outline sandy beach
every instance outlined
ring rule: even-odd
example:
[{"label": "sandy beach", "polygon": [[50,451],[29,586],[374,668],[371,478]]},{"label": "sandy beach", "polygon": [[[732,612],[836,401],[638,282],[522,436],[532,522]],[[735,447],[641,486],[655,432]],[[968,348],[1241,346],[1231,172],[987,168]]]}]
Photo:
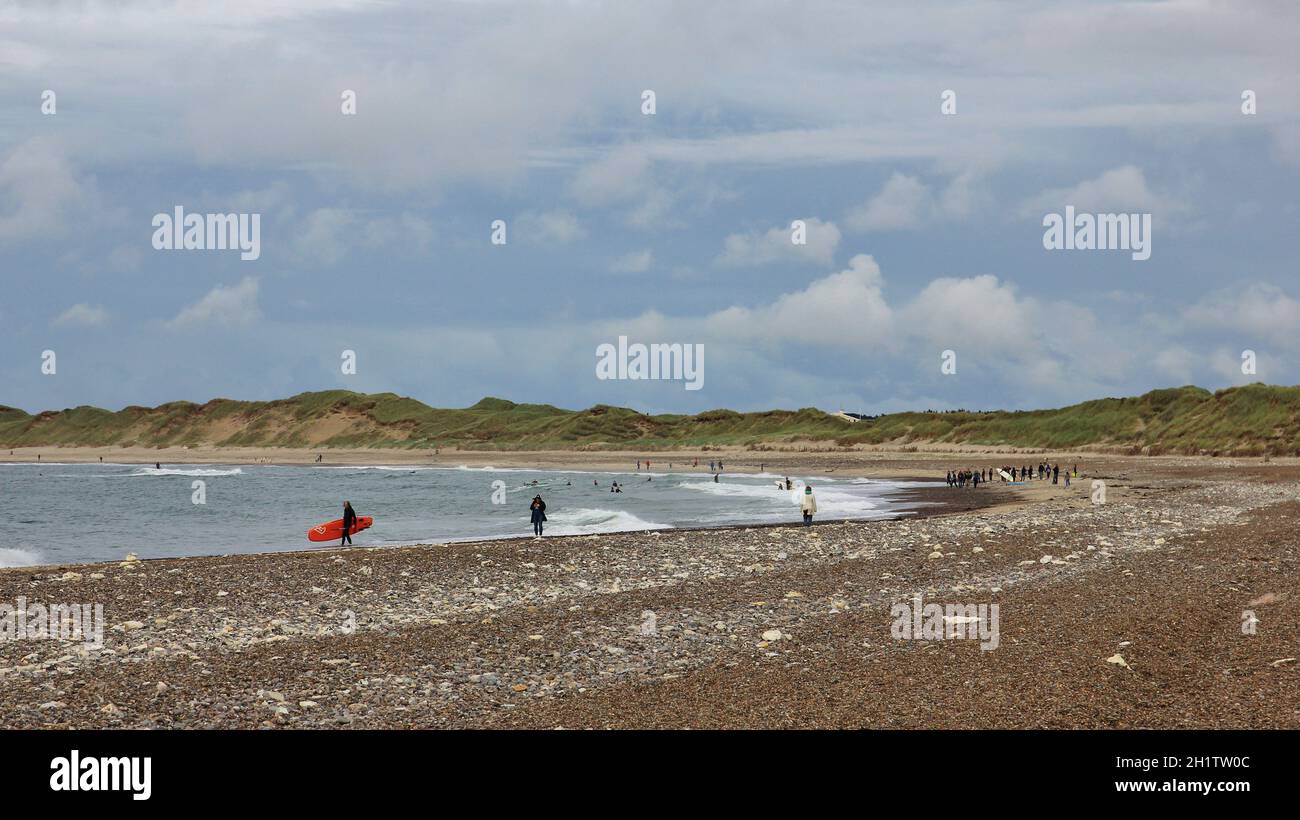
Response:
[{"label": "sandy beach", "polygon": [[942,478],[947,469],[1008,463],[1036,463],[1041,459],[1067,464],[1120,467],[1133,463],[1171,470],[1224,471],[1265,464],[1300,467],[1300,457],[1273,457],[1268,463],[1259,458],[1211,458],[1188,456],[1145,456],[1138,458],[1084,449],[1063,451],[1006,447],[917,444],[905,448],[861,445],[846,448],[810,442],[759,449],[733,447],[669,450],[551,450],[505,451],[448,448],[437,451],[401,449],[313,449],[266,447],[27,447],[0,451],[0,460],[13,463],[56,462],[76,463],[167,464],[246,464],[321,465],[483,466],[589,470],[632,470],[638,461],[650,461],[656,470],[671,464],[680,469],[698,459],[700,472],[707,472],[707,462],[721,460],[728,472],[776,471],[841,473],[852,476]]},{"label": "sandy beach", "polygon": [[[0,570],[0,603],[103,604],[104,646],[38,639],[0,641],[0,725],[7,727],[408,727],[633,728],[1300,727],[1300,609],[1294,592],[1300,585],[1300,468],[1290,463],[1060,454],[1086,474],[1069,490],[1040,481],[1029,488],[937,489],[925,516],[891,521],[648,532],[384,548],[258,554]],[[874,476],[942,477],[944,468],[999,462],[993,454],[722,452],[729,469],[797,469]],[[926,603],[999,606],[996,649],[963,638],[898,638],[891,608],[920,594]],[[624,469],[641,454],[443,452],[444,462]],[[398,463],[427,453],[328,453],[329,460]],[[191,453],[193,461],[233,463],[267,453]],[[100,451],[46,451],[50,460],[97,460]],[[1106,504],[1090,502],[1092,478],[1107,482]],[[183,462],[177,454],[149,450],[145,461]]]}]

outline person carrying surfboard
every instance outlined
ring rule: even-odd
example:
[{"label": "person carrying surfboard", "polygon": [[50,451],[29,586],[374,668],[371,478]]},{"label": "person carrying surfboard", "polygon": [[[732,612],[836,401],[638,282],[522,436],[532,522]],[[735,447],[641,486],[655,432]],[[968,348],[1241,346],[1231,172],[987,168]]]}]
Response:
[{"label": "person carrying surfboard", "polygon": [[342,534],[340,546],[352,543],[350,535],[351,529],[355,523],[357,516],[349,501],[344,500],[344,505]]}]

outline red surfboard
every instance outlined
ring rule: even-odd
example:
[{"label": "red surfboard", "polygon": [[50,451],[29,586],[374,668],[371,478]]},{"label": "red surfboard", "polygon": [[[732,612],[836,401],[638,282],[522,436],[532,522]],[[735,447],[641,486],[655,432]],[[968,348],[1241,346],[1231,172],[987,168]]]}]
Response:
[{"label": "red surfboard", "polygon": [[[333,521],[310,528],[306,533],[309,540],[315,542],[332,541],[341,539],[343,534],[343,519]],[[374,517],[368,516],[358,516],[351,527],[349,534],[353,535],[372,526]]]}]

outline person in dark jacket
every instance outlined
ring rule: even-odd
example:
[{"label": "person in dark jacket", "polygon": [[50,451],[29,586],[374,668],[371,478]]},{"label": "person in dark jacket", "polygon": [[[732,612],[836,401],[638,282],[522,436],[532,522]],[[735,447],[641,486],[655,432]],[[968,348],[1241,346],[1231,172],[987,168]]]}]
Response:
[{"label": "person in dark jacket", "polygon": [[349,501],[345,500],[344,504],[343,521],[343,528],[340,546],[352,543],[350,533],[352,528],[356,522],[357,516]]},{"label": "person in dark jacket", "polygon": [[535,537],[541,538],[543,531],[543,524],[547,519],[545,515],[546,506],[540,495],[534,497],[530,506],[531,514],[531,521],[533,526]]}]

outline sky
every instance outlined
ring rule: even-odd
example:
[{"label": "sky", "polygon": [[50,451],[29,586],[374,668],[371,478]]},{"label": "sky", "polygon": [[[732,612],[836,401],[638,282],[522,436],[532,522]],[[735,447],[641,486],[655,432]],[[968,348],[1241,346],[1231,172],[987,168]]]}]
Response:
[{"label": "sky", "polygon": [[[1172,386],[1300,383],[1300,278],[1296,259],[1300,146],[1300,5],[1287,2],[822,2],[380,2],[64,3],[0,2],[0,403],[33,412],[88,404],[111,408],[220,397],[261,401],[323,388],[402,393],[438,407],[468,406],[486,395],[576,408],[605,403],[656,413],[815,407],[873,414],[902,410],[1042,408]],[[1069,207],[1091,214],[1150,214],[1150,259],[1136,260],[1127,249],[1046,249],[1044,217]],[[180,207],[187,213],[259,214],[260,256],[246,261],[236,249],[156,249],[154,218]],[[597,349],[619,339],[702,348],[703,382],[597,378]],[[493,244],[494,221],[505,223],[505,244]],[[794,221],[802,221],[806,243],[791,241]]]}]

